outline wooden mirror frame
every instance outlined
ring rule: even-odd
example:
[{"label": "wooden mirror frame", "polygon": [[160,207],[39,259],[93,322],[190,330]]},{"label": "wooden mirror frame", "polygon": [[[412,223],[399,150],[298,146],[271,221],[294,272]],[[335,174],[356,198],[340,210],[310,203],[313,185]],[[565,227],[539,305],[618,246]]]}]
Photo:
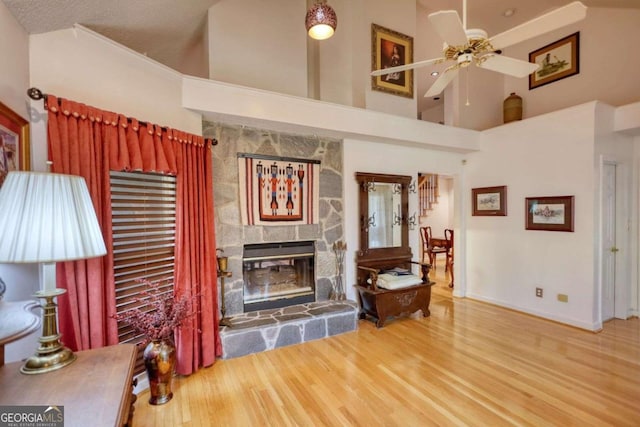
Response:
[{"label": "wooden mirror frame", "polygon": [[[358,262],[366,261],[385,260],[391,260],[396,258],[411,259],[411,248],[409,247],[408,228],[408,217],[409,205],[408,188],[412,180],[411,176],[382,174],[376,173],[356,172],[356,179],[360,188],[359,193],[360,249],[358,253]],[[401,229],[401,246],[393,247],[370,248],[368,236],[369,202],[368,198],[369,188],[375,183],[384,183],[399,184],[401,189],[401,214],[402,218]]]}]

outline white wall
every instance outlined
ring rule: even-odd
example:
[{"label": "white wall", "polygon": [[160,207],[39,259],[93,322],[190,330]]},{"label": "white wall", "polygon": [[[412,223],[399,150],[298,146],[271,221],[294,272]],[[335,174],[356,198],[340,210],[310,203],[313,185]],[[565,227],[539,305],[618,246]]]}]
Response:
[{"label": "white wall", "polygon": [[[365,38],[359,29],[363,27],[363,16],[359,12],[363,0],[331,0],[329,3],[336,13],[338,20],[337,29],[333,36],[326,40],[318,41],[307,37],[308,42],[313,44],[317,47],[319,55],[316,69],[319,86],[319,96],[315,99],[340,104],[365,108],[363,76],[367,74],[368,68],[361,68],[364,56],[362,50],[367,49],[370,43],[369,38]],[[315,2],[308,0],[309,5]]]},{"label": "white wall", "polygon": [[[371,34],[370,25],[373,23],[414,38],[416,34],[416,0],[394,0],[391,9],[388,0],[366,0],[366,8],[359,11],[369,18],[365,28],[359,29],[364,33]],[[366,95],[366,108],[372,110],[414,118],[418,118],[417,105],[417,93],[414,74],[414,93],[411,99],[371,89],[371,79],[369,74],[372,70],[370,65],[364,77],[367,86]],[[371,53],[371,46],[366,51]],[[414,59],[415,57],[415,42],[414,44]],[[371,64],[371,57],[367,62]]]},{"label": "white wall", "polygon": [[9,12],[4,4],[0,2],[0,51],[5,59],[0,62],[0,101],[22,116],[28,118],[26,98],[27,100],[26,92],[29,82],[28,37],[26,32]]},{"label": "white wall", "polygon": [[[307,38],[304,26],[304,17],[306,13],[306,2],[287,0],[276,0],[267,2],[256,0],[239,0],[232,2],[220,2],[209,9],[209,49],[210,79],[297,96],[307,96]],[[319,99],[413,118],[417,117],[416,96],[411,99],[371,90],[371,22],[413,37],[416,29],[416,0],[395,0],[391,11],[387,0],[337,0],[331,3],[338,17],[338,26],[333,38],[316,43],[319,53],[317,76],[319,80]]]},{"label": "white wall", "polygon": [[440,102],[440,103],[433,107],[428,109],[421,112],[421,120],[437,123],[444,124],[444,102]]},{"label": "white wall", "polygon": [[219,2],[210,8],[208,28],[209,32],[209,74],[211,79],[298,96],[307,96],[307,53],[304,20],[306,13],[306,2],[293,0],[235,0]]},{"label": "white wall", "polygon": [[580,30],[580,73],[576,75],[528,91],[528,79],[505,78],[503,97],[506,98],[512,91],[523,97],[524,118],[529,117],[594,100],[598,100],[614,106],[621,106],[638,100],[640,96],[640,82],[635,71],[640,70],[640,56],[636,54],[635,40],[640,39],[640,10],[632,9],[620,9],[588,8],[585,20],[539,37],[505,49],[505,55],[528,61],[528,53]]},{"label": "white wall", "polygon": [[[598,319],[594,316],[596,280],[594,260],[596,219],[594,209],[595,189],[594,143],[594,125],[595,103],[589,103],[522,121],[514,122],[481,133],[483,150],[466,156],[464,194],[470,194],[472,188],[507,185],[507,217],[467,217],[466,242],[467,247],[466,282],[466,296],[512,308],[587,329],[599,329]],[[558,232],[525,230],[525,197],[575,195],[575,232]],[[569,303],[557,302],[557,293],[568,294]],[[544,298],[535,297],[535,287],[544,288]],[[469,198],[463,197],[463,203],[470,204]]]},{"label": "white wall", "polygon": [[[29,118],[26,92],[29,86],[29,76],[28,35],[8,11],[4,3],[0,2],[0,53],[5,60],[0,61],[0,101],[11,109],[25,118]],[[0,264],[0,276],[7,286],[7,290],[4,296],[4,301],[21,301],[33,299],[32,295],[38,288],[38,274],[37,265],[33,264],[20,265],[16,264]],[[38,346],[37,341],[40,331],[36,331],[28,336],[5,346],[5,362],[18,361],[31,355]]]},{"label": "white wall", "polygon": [[480,130],[488,129],[503,124],[503,97],[501,91],[504,79],[502,74],[472,66],[460,70],[457,79],[450,85],[459,87],[455,96],[446,100],[453,103],[456,114],[451,118],[445,118],[445,123],[458,127],[469,129]]},{"label": "white wall", "polygon": [[[377,143],[362,140],[344,139],[344,180],[343,184],[345,205],[344,216],[347,251],[345,255],[345,265],[346,273],[345,280],[348,299],[357,299],[352,286],[356,279],[355,265],[356,253],[360,246],[359,237],[359,207],[357,202],[359,198],[359,188],[355,179],[355,172],[370,172],[413,176],[417,181],[417,173],[427,171],[434,173],[456,176],[461,172],[463,155],[425,149],[404,147],[391,144]],[[420,254],[420,239],[418,227],[409,231],[409,243],[411,247],[414,259],[418,261]],[[417,212],[418,196],[413,192],[409,197],[409,216]],[[455,220],[457,226],[458,216]]]},{"label": "white wall", "polygon": [[[633,40],[640,38],[640,10],[589,8],[586,20],[505,49],[505,55],[528,61],[528,53],[575,31],[581,31],[581,71],[579,75],[529,91],[527,78],[517,79],[474,67],[460,72],[460,76],[451,86],[457,86],[456,92],[446,91],[445,124],[480,130],[502,125],[502,102],[513,91],[524,98],[524,117],[530,117],[592,100],[600,100],[615,106],[637,101],[640,93],[640,82],[629,71],[640,68],[640,58],[633,54]],[[331,4],[338,16],[338,29],[332,38],[316,43],[318,54],[317,64],[312,64],[319,86],[318,99],[413,118],[418,118],[418,101],[434,80],[428,73],[434,69],[443,69],[446,64],[414,70],[415,96],[411,99],[371,90],[371,53],[370,24],[374,23],[414,37],[414,61],[441,56],[442,43],[426,18],[429,10],[416,6],[415,0],[395,0],[392,5],[386,0],[334,0]],[[307,96],[307,42],[302,21],[307,3],[282,0],[267,3],[256,0],[240,0],[232,2],[220,2],[210,9],[209,19],[211,79],[300,96]],[[469,77],[469,106],[466,106],[467,92],[466,73]]]},{"label": "white wall", "polygon": [[[83,27],[33,35],[30,39],[31,85],[37,87],[42,91],[107,110],[121,113],[127,116],[201,135],[202,131],[201,115],[182,108],[182,75],[144,56],[130,50]],[[39,141],[34,148],[34,168],[44,170],[46,158],[46,126],[44,120],[32,124],[33,136]],[[43,114],[42,101],[32,102],[33,107]]]}]

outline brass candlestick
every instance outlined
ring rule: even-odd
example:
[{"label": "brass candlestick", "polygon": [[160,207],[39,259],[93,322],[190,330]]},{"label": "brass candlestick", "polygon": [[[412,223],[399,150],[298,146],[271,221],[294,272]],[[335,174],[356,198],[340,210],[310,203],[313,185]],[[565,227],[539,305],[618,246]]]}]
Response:
[{"label": "brass candlestick", "polygon": [[[221,317],[219,323],[220,326],[231,326],[231,323],[229,319],[224,316],[226,316],[225,299],[225,278],[232,277],[232,272],[227,271],[228,265],[228,257],[219,256],[221,257],[217,257],[218,269],[218,276],[220,277],[221,287]],[[221,249],[219,251],[223,252]]]},{"label": "brass candlestick", "polygon": [[57,306],[52,299],[63,294],[67,291],[63,289],[56,289],[48,291],[38,291],[34,296],[45,299],[45,303],[42,307],[44,311],[43,317],[42,330],[42,335],[39,339],[40,344],[36,354],[27,359],[25,363],[20,370],[23,374],[36,374],[48,372],[61,368],[71,363],[76,360],[76,355],[69,349],[62,344],[59,340],[61,336],[58,332],[57,327]]}]

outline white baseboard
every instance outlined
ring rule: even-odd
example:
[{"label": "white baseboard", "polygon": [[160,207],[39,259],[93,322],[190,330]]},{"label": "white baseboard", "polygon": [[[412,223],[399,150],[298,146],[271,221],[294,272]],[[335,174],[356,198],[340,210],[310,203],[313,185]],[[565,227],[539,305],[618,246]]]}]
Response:
[{"label": "white baseboard", "polygon": [[137,395],[146,390],[149,389],[149,382],[146,373],[141,373],[134,377],[137,381],[137,385],[134,388],[133,393]]},{"label": "white baseboard", "polygon": [[466,297],[472,299],[524,313],[545,319],[593,332],[596,332],[602,330],[602,322],[595,322],[589,323],[543,311],[533,310],[495,299],[473,294],[467,294]]}]

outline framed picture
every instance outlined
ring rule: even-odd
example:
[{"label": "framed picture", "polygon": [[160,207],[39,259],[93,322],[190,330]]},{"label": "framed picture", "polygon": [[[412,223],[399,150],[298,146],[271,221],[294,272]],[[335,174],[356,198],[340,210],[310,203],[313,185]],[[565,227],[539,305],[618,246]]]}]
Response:
[{"label": "framed picture", "polygon": [[0,102],[0,186],[2,185],[9,171],[24,170],[30,170],[29,122],[16,113],[4,104]]},{"label": "framed picture", "polygon": [[570,232],[574,232],[574,196],[556,196],[552,197],[530,197],[526,198],[525,214],[525,229],[530,230],[563,231]]},{"label": "framed picture", "polygon": [[493,187],[476,188],[472,189],[472,216],[507,216],[507,186],[497,186]]},{"label": "framed picture", "polygon": [[[408,64],[413,62],[413,38],[372,23],[371,29],[372,37],[372,71],[387,68]],[[372,76],[372,89],[406,97],[413,98],[413,70],[391,73],[380,76]]]},{"label": "framed picture", "polygon": [[579,73],[579,32],[577,32],[534,51],[529,54],[529,62],[539,64],[540,68],[529,76],[529,90],[533,89],[556,81]]}]

